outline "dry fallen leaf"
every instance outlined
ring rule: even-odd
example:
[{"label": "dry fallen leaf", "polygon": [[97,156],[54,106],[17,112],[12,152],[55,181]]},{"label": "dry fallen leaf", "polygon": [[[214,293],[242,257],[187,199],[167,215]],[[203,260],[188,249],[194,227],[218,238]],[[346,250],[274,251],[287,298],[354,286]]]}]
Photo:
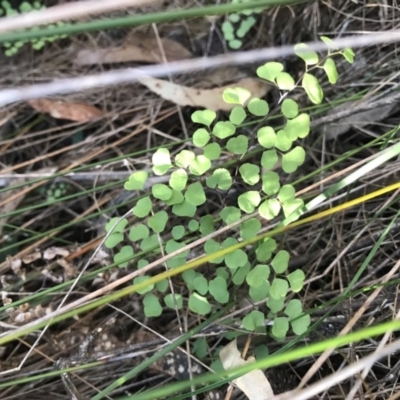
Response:
[{"label": "dry fallen leaf", "polygon": [[167,61],[176,61],[191,58],[192,54],[187,49],[177,42],[167,38],[161,38],[159,43],[156,38],[138,34],[126,41],[122,46],[89,50],[82,50],[78,52],[74,64],[81,65],[105,64],[112,63],[135,62],[160,63],[164,62],[160,46],[161,46]]},{"label": "dry fallen leaf", "polygon": [[66,280],[70,278],[75,277],[78,275],[78,272],[74,266],[74,265],[68,262],[64,259],[60,259],[55,262],[64,269],[65,273],[67,279]]},{"label": "dry fallen leaf", "polygon": [[225,103],[222,97],[223,91],[229,87],[240,87],[246,89],[252,94],[251,98],[256,97],[261,98],[266,94],[271,86],[258,79],[249,77],[241,79],[234,83],[221,87],[210,89],[202,89],[184,86],[164,80],[148,77],[144,78],[140,78],[139,82],[148,87],[152,91],[164,99],[172,102],[178,105],[183,106],[201,107],[216,111],[220,110],[229,111],[233,109],[235,105],[231,104]]},{"label": "dry fallen leaf", "polygon": [[39,304],[34,308],[30,308],[29,303],[25,303],[12,311],[9,315],[11,322],[17,325],[22,325],[36,319],[41,318],[53,311],[53,307],[49,306],[45,308]]},{"label": "dry fallen leaf", "polygon": [[[393,103],[373,109],[352,114],[352,115],[342,118],[336,122],[327,124],[322,127],[322,131],[325,135],[326,140],[332,140],[349,131],[352,127],[359,128],[381,121],[393,112],[393,111],[397,105]],[[358,103],[356,102],[350,102],[338,106],[327,112],[326,116],[333,115],[339,112],[347,109]]]},{"label": "dry fallen leaf", "polygon": [[40,251],[36,251],[27,255],[22,258],[22,262],[25,264],[30,264],[37,260],[42,258],[42,255]]},{"label": "dry fallen leaf", "polygon": [[91,260],[91,264],[95,264],[98,263],[103,266],[107,266],[110,261],[110,254],[104,250],[102,249],[101,248]]},{"label": "dry fallen leaf", "polygon": [[14,273],[14,274],[18,276],[21,273],[22,261],[21,259],[15,259],[11,261],[11,268]]},{"label": "dry fallen leaf", "polygon": [[[260,369],[256,369],[232,381],[251,400],[269,400],[273,398],[274,394],[271,386],[268,380],[264,374]],[[231,369],[237,367],[242,366],[255,361],[254,357],[249,357],[246,361],[242,359],[241,355],[237,347],[237,343],[235,339],[223,348],[220,352],[220,359],[225,370]]]},{"label": "dry fallen leaf", "polygon": [[236,67],[232,66],[226,66],[209,70],[205,73],[206,72],[197,73],[197,77],[191,86],[198,88],[205,89],[209,89],[213,88],[227,85],[249,76],[245,72]]},{"label": "dry fallen leaf", "polygon": [[43,253],[43,259],[50,260],[52,260],[57,256],[67,257],[70,253],[67,249],[53,246],[46,249]]},{"label": "dry fallen leaf", "polygon": [[42,98],[30,100],[27,102],[37,111],[43,113],[49,113],[53,117],[57,119],[64,119],[83,123],[98,119],[105,114],[99,109],[93,106],[81,103],[74,103],[66,101]]},{"label": "dry fallen leaf", "polygon": [[41,274],[48,280],[53,282],[57,284],[59,284],[65,281],[63,276],[61,274],[57,273],[55,273],[47,268],[41,268]]}]

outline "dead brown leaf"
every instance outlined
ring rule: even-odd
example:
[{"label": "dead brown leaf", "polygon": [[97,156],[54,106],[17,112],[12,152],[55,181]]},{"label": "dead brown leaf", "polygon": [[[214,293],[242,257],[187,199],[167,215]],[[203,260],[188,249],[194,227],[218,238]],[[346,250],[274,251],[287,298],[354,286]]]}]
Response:
[{"label": "dead brown leaf", "polygon": [[[259,369],[255,369],[250,372],[238,378],[233,380],[240,390],[246,395],[249,400],[270,400],[274,398],[274,394],[271,386],[263,371]],[[237,367],[247,365],[255,361],[255,357],[250,357],[246,360],[243,360],[237,346],[236,339],[222,348],[220,352],[220,358],[225,371]]]},{"label": "dead brown leaf", "polygon": [[47,268],[41,268],[40,273],[48,280],[53,282],[57,284],[64,282],[64,278],[61,274],[57,273],[57,274]]},{"label": "dead brown leaf", "polygon": [[45,308],[39,304],[34,308],[30,308],[29,303],[24,303],[17,308],[13,310],[9,313],[10,321],[17,325],[22,325],[31,321],[42,317],[52,312],[53,308],[49,306]]},{"label": "dead brown leaf", "polygon": [[[332,140],[337,138],[347,132],[352,128],[362,128],[367,125],[372,125],[381,121],[393,112],[393,111],[397,105],[395,103],[389,104],[369,110],[355,113],[344,118],[340,118],[338,121],[324,125],[321,130],[325,135],[326,140]],[[349,108],[358,103],[355,101],[340,105],[327,112],[326,116],[333,115]]]},{"label": "dead brown leaf", "polygon": [[[135,36],[126,40],[122,46],[108,48],[104,48],[92,50],[82,50],[78,52],[75,60],[75,64],[80,65],[106,64],[113,63],[133,62],[160,63],[164,61],[162,51],[163,51],[167,61],[176,61],[191,58],[192,54],[187,49],[177,42],[167,38],[161,38],[159,43],[155,37],[147,37],[141,34]],[[160,46],[163,47],[161,51]]]},{"label": "dead brown leaf", "polygon": [[75,277],[77,276],[78,272],[74,266],[74,265],[68,262],[64,259],[60,259],[56,261],[57,264],[63,268],[65,272],[66,278],[70,278]]},{"label": "dead brown leaf", "polygon": [[40,251],[36,251],[27,255],[22,258],[22,262],[25,264],[30,264],[37,260],[42,258],[42,255]]},{"label": "dead brown leaf", "polygon": [[249,76],[238,68],[233,66],[227,66],[218,68],[209,70],[205,72],[198,73],[196,79],[189,85],[198,88],[205,89],[209,89],[217,87],[225,86]]},{"label": "dead brown leaf", "polygon": [[17,276],[21,274],[21,271],[22,263],[21,259],[15,259],[11,261],[11,268],[15,275],[17,275]]},{"label": "dead brown leaf", "polygon": [[93,106],[81,103],[74,103],[66,101],[42,98],[30,100],[27,102],[37,111],[41,113],[49,113],[53,117],[57,119],[64,119],[83,123],[95,120],[102,117],[104,114],[101,110]]},{"label": "dead brown leaf", "polygon": [[183,106],[201,107],[216,111],[220,110],[229,111],[233,109],[235,105],[231,104],[225,103],[222,96],[225,89],[231,87],[240,87],[248,90],[251,94],[249,100],[254,97],[262,98],[268,92],[271,86],[264,82],[258,79],[249,77],[241,79],[234,83],[221,87],[210,89],[202,89],[183,86],[172,82],[150,77],[138,79],[142,84],[146,86],[152,91],[164,99],[172,102],[178,105]]},{"label": "dead brown leaf", "polygon": [[57,256],[67,257],[70,253],[67,249],[53,246],[46,249],[43,253],[43,259],[48,260],[52,260]]}]

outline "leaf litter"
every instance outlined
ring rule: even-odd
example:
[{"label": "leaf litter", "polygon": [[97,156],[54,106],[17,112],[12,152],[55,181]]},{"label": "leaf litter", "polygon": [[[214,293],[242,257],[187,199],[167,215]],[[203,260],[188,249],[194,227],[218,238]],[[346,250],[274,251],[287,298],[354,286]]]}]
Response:
[{"label": "leaf litter", "polygon": [[28,101],[28,104],[33,108],[40,113],[49,113],[53,118],[62,119],[83,123],[96,120],[104,116],[104,113],[99,108],[83,103],[77,103],[61,100],[39,98],[41,99],[33,99]]},{"label": "leaf litter", "polygon": [[[217,111],[230,111],[234,106],[223,102],[222,93],[226,88],[239,86],[248,90],[252,95],[250,99],[254,97],[263,98],[271,86],[259,79],[247,77],[238,80],[242,75],[239,70],[226,68],[209,74],[205,73],[200,77],[207,87],[208,82],[213,81],[220,84],[226,80],[225,70],[229,70],[229,76],[233,71],[236,76],[232,76],[234,83],[211,89],[185,86],[177,83],[150,77],[139,78],[138,81],[165,100],[170,101],[180,106],[202,107]],[[79,51],[75,59],[75,65],[88,65],[130,62],[163,63],[164,57],[168,61],[176,61],[191,58],[193,54],[176,41],[166,38],[148,37],[142,33],[138,33],[129,36],[121,46]]]},{"label": "leaf litter", "polygon": [[157,38],[145,36],[144,34],[136,34],[127,39],[121,46],[102,48],[92,50],[86,49],[79,51],[74,61],[76,65],[86,65],[105,64],[131,62],[160,63],[164,62],[164,56],[168,62],[175,61],[191,58],[193,54],[183,46],[177,42],[167,38],[160,38],[159,42]]},{"label": "leaf litter", "polygon": [[172,102],[180,106],[202,107],[215,111],[231,111],[236,105],[226,103],[221,96],[226,88],[240,87],[246,89],[252,94],[248,101],[255,97],[262,98],[268,91],[270,86],[258,79],[249,77],[241,79],[237,82],[220,87],[209,89],[203,89],[185,86],[175,83],[151,77],[139,78],[141,83],[164,99]]}]

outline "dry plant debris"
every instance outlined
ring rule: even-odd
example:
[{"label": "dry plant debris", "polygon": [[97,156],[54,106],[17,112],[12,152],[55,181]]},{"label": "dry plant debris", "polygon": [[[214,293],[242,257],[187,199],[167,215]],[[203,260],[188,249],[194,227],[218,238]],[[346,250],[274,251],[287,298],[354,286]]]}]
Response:
[{"label": "dry plant debris", "polygon": [[[140,82],[162,98],[181,106],[204,107],[216,111],[220,110],[230,111],[233,107],[222,100],[222,92],[228,87],[240,86],[252,92],[252,98],[265,96],[270,86],[255,78],[243,78],[234,83],[221,87],[221,82],[226,81],[225,68],[210,74],[206,72],[199,76],[202,81],[198,82],[198,87],[194,88],[163,80],[150,77],[140,78]],[[165,61],[176,61],[193,57],[191,53],[182,45],[168,38],[156,38],[137,32],[129,35],[121,46],[89,50],[82,50],[78,52],[75,61],[76,65],[90,65],[129,62],[138,62],[161,63]],[[210,89],[205,88],[210,79],[218,83],[216,88]],[[240,76],[240,72],[235,69],[236,73]],[[203,88],[201,86],[204,79]]]},{"label": "dry plant debris", "polygon": [[163,63],[165,60],[171,62],[191,58],[192,54],[183,46],[177,42],[167,38],[160,38],[159,42],[156,38],[150,37],[147,35],[136,33],[125,40],[123,44],[119,46],[89,50],[85,49],[78,52],[75,61],[75,65],[89,65],[132,62]]},{"label": "dry plant debris", "polygon": [[27,103],[37,111],[41,113],[49,113],[53,118],[62,119],[84,123],[99,119],[105,115],[100,109],[91,105],[79,103],[75,103],[64,100],[47,99],[43,98],[30,100]]},{"label": "dry plant debris", "polygon": [[[0,235],[2,234],[4,225],[7,224],[8,219],[6,215],[17,209],[19,205],[23,200],[24,196],[19,196],[13,200],[5,202],[0,208]],[[17,188],[16,190],[11,190],[4,193],[0,194],[0,203],[6,200],[11,196],[19,192]],[[19,185],[25,182],[24,178],[19,177],[12,179],[9,183],[10,187]]]},{"label": "dry plant debris", "polygon": [[[396,104],[389,104],[366,111],[358,112],[342,119],[335,123],[326,124],[321,127],[322,131],[326,133],[325,136],[327,140],[333,140],[347,132],[353,127],[360,129],[368,125],[374,124],[381,121],[391,114],[396,107]],[[327,116],[346,110],[359,103],[357,102],[349,102],[334,108],[326,113]]]},{"label": "dry plant debris", "polygon": [[[232,381],[246,395],[249,400],[271,400],[275,397],[271,386],[263,371],[259,369],[256,369]],[[251,356],[246,360],[243,359],[237,347],[236,338],[223,348],[220,350],[220,359],[225,370],[227,370],[246,365],[255,361],[255,358]]]},{"label": "dry plant debris", "polygon": [[256,78],[244,78],[232,84],[212,89],[203,89],[184,86],[172,82],[150,77],[138,79],[144,85],[164,99],[172,102],[180,106],[200,107],[215,111],[223,110],[224,111],[229,111],[233,109],[235,105],[226,103],[221,96],[224,90],[228,88],[240,87],[248,90],[252,94],[248,101],[254,98],[261,98],[265,96],[271,86]]}]

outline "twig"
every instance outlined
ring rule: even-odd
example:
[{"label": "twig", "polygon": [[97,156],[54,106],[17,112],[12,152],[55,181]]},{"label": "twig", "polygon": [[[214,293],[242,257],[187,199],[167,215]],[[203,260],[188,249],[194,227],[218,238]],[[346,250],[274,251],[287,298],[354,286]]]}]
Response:
[{"label": "twig", "polygon": [[[49,178],[54,182],[58,182],[63,181],[67,178],[73,181],[85,182],[92,182],[96,181],[97,184],[112,181],[119,181],[126,180],[132,173],[128,171],[100,171],[96,172],[88,171],[90,172],[75,173],[73,172],[59,175],[54,178],[54,173],[39,173],[9,174],[0,175],[0,187],[7,187],[10,182],[19,178],[24,179],[28,185],[30,180],[42,179],[44,180]],[[169,180],[169,176],[163,176],[159,177],[155,176],[156,177],[149,177],[144,188],[148,188],[157,183],[162,183]]]}]

